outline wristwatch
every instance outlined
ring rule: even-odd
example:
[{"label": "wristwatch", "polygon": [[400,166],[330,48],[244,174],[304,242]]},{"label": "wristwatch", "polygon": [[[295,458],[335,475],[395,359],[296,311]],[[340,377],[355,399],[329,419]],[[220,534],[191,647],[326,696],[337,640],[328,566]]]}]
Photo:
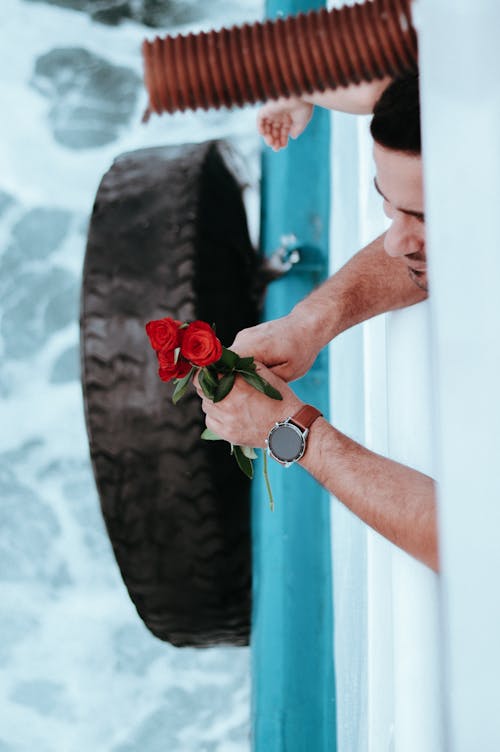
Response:
[{"label": "wristwatch", "polygon": [[313,421],[322,416],[321,412],[311,405],[305,405],[298,412],[281,422],[277,422],[271,429],[265,442],[268,455],[287,468],[305,454],[308,433]]}]

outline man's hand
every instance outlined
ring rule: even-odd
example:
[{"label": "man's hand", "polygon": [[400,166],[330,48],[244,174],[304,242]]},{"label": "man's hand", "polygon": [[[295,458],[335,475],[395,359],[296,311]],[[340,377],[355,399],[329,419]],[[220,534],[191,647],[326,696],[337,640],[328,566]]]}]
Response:
[{"label": "man's hand", "polygon": [[281,98],[267,103],[260,109],[257,119],[258,130],[263,137],[267,145],[277,151],[287,146],[289,137],[296,138],[302,134],[312,117],[313,109],[315,105],[325,108],[355,114],[370,114],[377,100],[390,82],[389,78],[369,82],[364,82],[321,92],[319,91],[299,97]]},{"label": "man's hand", "polygon": [[[438,557],[435,491],[433,480],[424,474],[372,452],[338,431],[323,418],[319,418],[312,426],[309,434],[307,451],[299,461],[300,465],[362,520],[398,546],[437,571],[439,566]],[[215,403],[205,399],[198,384],[197,388],[206,417],[206,426],[220,437],[236,445],[263,448],[267,437],[274,424],[296,414],[304,404],[284,381],[259,364],[257,372],[281,393],[283,401],[271,399],[247,384],[241,377],[237,378],[232,390],[222,401]]]},{"label": "man's hand", "polygon": [[277,376],[286,381],[292,381],[301,377],[310,369],[323,343],[316,342],[314,335],[314,330],[309,327],[302,318],[292,313],[281,318],[263,323],[251,328],[245,329],[239,332],[230,348],[242,357],[249,356],[254,356],[256,361],[262,363]]},{"label": "man's hand", "polygon": [[253,356],[285,381],[292,381],[301,377],[310,369],[320,350],[343,331],[376,315],[420,302],[427,297],[427,293],[416,286],[409,276],[406,264],[400,259],[391,258],[384,250],[384,235],[381,235],[347,262],[341,269],[294,307],[288,315],[241,331],[230,347],[242,357]]},{"label": "man's hand", "polygon": [[267,145],[277,151],[287,146],[289,137],[296,138],[304,131],[311,118],[313,110],[313,105],[296,97],[282,98],[275,101],[270,101],[260,109],[257,118],[257,124],[259,132],[263,137]]},{"label": "man's hand", "polygon": [[303,404],[285,382],[263,366],[258,365],[257,372],[281,393],[283,400],[275,400],[268,397],[251,386],[238,376],[230,393],[220,402],[215,403],[205,398],[198,384],[196,386],[199,395],[202,399],[202,408],[206,415],[206,425],[221,438],[234,444],[260,448],[264,447],[267,436],[275,422],[283,420],[297,412]]}]

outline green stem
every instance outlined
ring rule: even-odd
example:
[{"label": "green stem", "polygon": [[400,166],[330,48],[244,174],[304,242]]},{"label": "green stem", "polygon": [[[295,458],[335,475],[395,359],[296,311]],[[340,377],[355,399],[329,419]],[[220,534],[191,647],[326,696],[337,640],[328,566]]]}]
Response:
[{"label": "green stem", "polygon": [[263,451],[263,472],[267,490],[269,498],[270,507],[270,511],[273,512],[274,510],[274,500],[270,483],[268,472],[268,468],[267,453],[265,449]]}]

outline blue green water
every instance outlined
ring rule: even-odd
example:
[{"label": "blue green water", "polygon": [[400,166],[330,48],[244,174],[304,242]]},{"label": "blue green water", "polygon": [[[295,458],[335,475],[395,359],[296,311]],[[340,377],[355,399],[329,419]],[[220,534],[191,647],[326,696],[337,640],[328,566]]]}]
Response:
[{"label": "blue green water", "polygon": [[[78,350],[79,290],[88,219],[98,182],[118,153],[146,146],[229,137],[243,156],[245,174],[252,186],[248,201],[255,226],[259,146],[254,127],[255,111],[199,113],[152,119],[146,128],[139,123],[146,103],[141,81],[140,41],[152,30],[129,18],[114,24],[97,22],[89,13],[74,9],[91,3],[48,3],[23,0],[2,0],[0,32],[0,100],[2,105],[0,156],[0,752],[229,752],[249,750],[249,657],[247,648],[178,649],[154,639],[140,621],[120,578],[102,522],[89,461],[79,379]],[[238,3],[177,3],[176,24],[189,11],[189,28],[208,28],[258,18],[261,6],[253,0]],[[165,31],[188,28],[170,25]],[[136,13],[141,3],[129,3]]]}]

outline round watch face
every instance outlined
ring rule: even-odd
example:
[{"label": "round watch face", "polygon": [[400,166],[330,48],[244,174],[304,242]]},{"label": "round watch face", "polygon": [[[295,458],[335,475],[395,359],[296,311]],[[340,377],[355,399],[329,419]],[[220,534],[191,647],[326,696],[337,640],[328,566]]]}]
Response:
[{"label": "round watch face", "polygon": [[302,433],[299,428],[291,424],[280,424],[273,429],[270,433],[268,442],[269,448],[273,455],[281,462],[291,462],[301,457],[304,449],[304,438]]}]

